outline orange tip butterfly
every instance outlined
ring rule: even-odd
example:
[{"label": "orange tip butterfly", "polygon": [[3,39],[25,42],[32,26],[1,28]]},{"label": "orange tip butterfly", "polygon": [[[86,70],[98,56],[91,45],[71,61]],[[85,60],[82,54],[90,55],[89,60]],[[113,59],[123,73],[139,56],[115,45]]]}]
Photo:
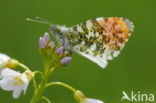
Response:
[{"label": "orange tip butterfly", "polygon": [[66,50],[72,51],[77,53],[85,57],[93,62],[97,64],[102,68],[105,68],[107,65],[107,61],[112,59],[118,56],[125,45],[134,29],[134,26],[132,22],[127,19],[126,19],[119,17],[109,17],[105,18],[103,17],[99,17],[94,19],[88,20],[85,22],[75,25],[71,27],[56,25],[55,25],[44,19],[37,17],[36,20],[31,19],[27,18],[28,21],[32,21],[44,23],[52,25],[50,27],[50,31],[55,37],[58,42],[65,47]]}]

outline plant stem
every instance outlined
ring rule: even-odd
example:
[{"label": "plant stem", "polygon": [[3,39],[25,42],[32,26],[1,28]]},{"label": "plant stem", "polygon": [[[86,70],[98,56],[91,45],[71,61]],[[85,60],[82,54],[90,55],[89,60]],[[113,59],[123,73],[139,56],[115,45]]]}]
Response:
[{"label": "plant stem", "polygon": [[26,70],[30,70],[27,66],[19,62],[18,65],[22,68]]},{"label": "plant stem", "polygon": [[33,83],[35,90],[37,87],[37,85],[35,77],[33,79]]},{"label": "plant stem", "polygon": [[40,98],[44,100],[48,102],[46,103],[51,103],[51,101],[46,97],[43,96]]},{"label": "plant stem", "polygon": [[42,76],[42,80],[40,84],[39,84],[37,88],[34,92],[34,94],[30,102],[31,103],[37,103],[42,97],[42,95],[46,87],[46,85],[48,82],[49,78],[52,73],[54,69],[55,68],[50,68],[52,69],[45,69],[44,74]]},{"label": "plant stem", "polygon": [[77,91],[76,89],[65,83],[61,82],[52,82],[47,84],[46,83],[46,87],[57,85],[62,86],[68,89],[74,93]]}]

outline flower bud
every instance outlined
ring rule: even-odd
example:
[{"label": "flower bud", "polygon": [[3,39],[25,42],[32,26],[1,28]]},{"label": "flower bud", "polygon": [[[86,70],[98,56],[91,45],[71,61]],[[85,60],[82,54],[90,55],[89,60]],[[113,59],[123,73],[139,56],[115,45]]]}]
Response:
[{"label": "flower bud", "polygon": [[46,46],[46,40],[45,42],[44,38],[40,37],[39,40],[39,47],[41,48],[45,48]]},{"label": "flower bud", "polygon": [[66,65],[70,63],[72,59],[73,58],[69,56],[67,57],[62,58],[60,62],[62,65]]},{"label": "flower bud", "polygon": [[55,46],[54,42],[51,41],[48,45],[48,47],[52,48],[56,47]]},{"label": "flower bud", "polygon": [[46,41],[44,42],[49,42],[50,40],[49,34],[46,32],[43,37],[43,39]]},{"label": "flower bud", "polygon": [[59,47],[58,49],[57,47],[56,54],[61,55],[63,55],[64,51],[64,47]]}]

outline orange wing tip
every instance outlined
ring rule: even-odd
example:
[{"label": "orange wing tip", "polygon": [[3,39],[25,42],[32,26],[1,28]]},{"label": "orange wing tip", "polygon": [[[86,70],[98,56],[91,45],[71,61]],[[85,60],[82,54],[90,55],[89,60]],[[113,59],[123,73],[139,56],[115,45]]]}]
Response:
[{"label": "orange wing tip", "polygon": [[124,46],[125,44],[128,40],[130,36],[132,31],[133,31],[134,27],[133,23],[128,20],[129,19],[124,19],[120,17],[121,18],[117,17],[108,17],[110,18],[96,19],[99,25],[101,26],[102,34],[101,34],[103,38],[104,43],[110,48],[108,49],[115,50],[121,50]]}]

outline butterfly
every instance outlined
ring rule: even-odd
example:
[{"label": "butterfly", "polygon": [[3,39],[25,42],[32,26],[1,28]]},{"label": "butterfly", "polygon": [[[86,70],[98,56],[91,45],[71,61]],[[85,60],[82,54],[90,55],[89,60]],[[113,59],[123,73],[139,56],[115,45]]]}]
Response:
[{"label": "butterfly", "polygon": [[60,44],[64,46],[66,50],[72,51],[77,53],[85,57],[93,62],[97,64],[102,68],[104,68],[107,66],[108,60],[111,60],[119,55],[121,51],[125,45],[134,29],[134,26],[132,22],[127,19],[125,19],[121,17],[109,17],[105,18],[103,17],[99,17],[97,18],[88,20],[84,22],[70,27],[57,25],[52,24],[50,27],[50,31],[59,43]]}]

